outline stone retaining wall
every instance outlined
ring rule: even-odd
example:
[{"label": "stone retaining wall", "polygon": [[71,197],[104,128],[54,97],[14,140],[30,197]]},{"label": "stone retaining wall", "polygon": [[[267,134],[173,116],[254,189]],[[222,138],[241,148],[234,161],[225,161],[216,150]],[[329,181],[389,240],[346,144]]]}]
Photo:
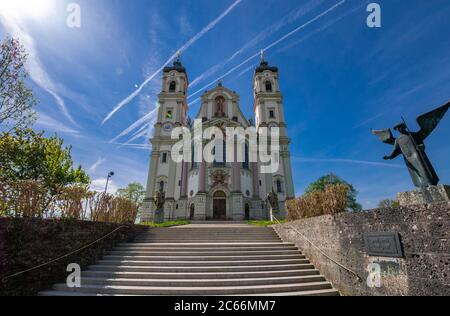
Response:
[{"label": "stone retaining wall", "polygon": [[5,282],[1,282],[4,277],[36,266],[78,249],[108,234],[121,225],[97,222],[27,219],[12,219],[0,218],[0,291],[0,295],[36,295],[38,291],[50,287],[55,283],[63,281],[69,273],[65,271],[69,263],[78,263],[82,268],[93,263],[100,258],[105,250],[112,248],[115,243],[133,239],[144,227],[133,225],[129,225],[119,230],[102,241],[80,252],[42,268],[13,278]]},{"label": "stone retaining wall", "polygon": [[[342,213],[334,216],[330,215],[300,220],[273,227],[285,241],[294,242],[314,264],[333,284],[344,295],[450,295],[450,203],[419,205],[390,209],[378,209],[355,213]],[[364,233],[379,233],[382,232],[399,232],[404,252],[404,258],[375,257],[369,256],[364,241]],[[363,282],[358,282],[354,276],[330,261],[288,226],[292,225],[332,258],[356,271],[362,278]],[[369,269],[380,268],[380,285],[375,282],[366,283],[369,276]],[[371,273],[372,277],[378,275]]]}]

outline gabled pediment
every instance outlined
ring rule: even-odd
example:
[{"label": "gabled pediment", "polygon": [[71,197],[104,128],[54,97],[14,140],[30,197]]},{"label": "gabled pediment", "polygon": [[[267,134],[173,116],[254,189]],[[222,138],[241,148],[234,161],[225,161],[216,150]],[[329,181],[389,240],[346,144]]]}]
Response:
[{"label": "gabled pediment", "polygon": [[223,96],[224,98],[229,100],[230,99],[234,101],[238,102],[240,97],[239,96],[236,92],[222,86],[217,87],[205,92],[201,97],[203,101],[207,100],[211,100],[214,99],[219,96]]}]

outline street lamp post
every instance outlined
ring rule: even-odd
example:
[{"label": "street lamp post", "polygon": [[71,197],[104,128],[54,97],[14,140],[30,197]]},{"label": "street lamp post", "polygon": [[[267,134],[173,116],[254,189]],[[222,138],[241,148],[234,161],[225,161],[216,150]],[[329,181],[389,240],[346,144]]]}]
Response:
[{"label": "street lamp post", "polygon": [[114,176],[114,172],[112,171],[111,170],[108,174],[104,193],[105,195],[107,192],[107,190],[110,178],[113,176]]}]

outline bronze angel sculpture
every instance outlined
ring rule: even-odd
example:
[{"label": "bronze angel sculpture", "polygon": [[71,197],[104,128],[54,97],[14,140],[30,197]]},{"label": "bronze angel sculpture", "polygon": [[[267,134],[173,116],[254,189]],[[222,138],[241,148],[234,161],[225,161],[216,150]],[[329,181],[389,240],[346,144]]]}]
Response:
[{"label": "bronze angel sculpture", "polygon": [[383,142],[394,146],[392,153],[384,158],[386,160],[391,160],[402,154],[414,184],[417,188],[422,188],[433,185],[439,184],[439,179],[429,159],[426,155],[424,141],[435,129],[450,107],[450,102],[417,118],[417,122],[421,129],[417,132],[411,132],[404,121],[398,124],[393,128],[401,134],[395,139],[390,129],[380,130],[373,130],[372,133],[378,137]]}]

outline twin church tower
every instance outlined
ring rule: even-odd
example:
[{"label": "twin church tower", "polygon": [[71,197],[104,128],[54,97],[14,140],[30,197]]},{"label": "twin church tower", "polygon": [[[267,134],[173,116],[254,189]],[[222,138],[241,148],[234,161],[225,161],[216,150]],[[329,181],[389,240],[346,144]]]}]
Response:
[{"label": "twin church tower", "polygon": [[[227,127],[241,127],[245,129],[254,125],[257,130],[263,127],[278,127],[280,134],[279,142],[280,148],[278,170],[272,173],[260,173],[261,162],[248,162],[248,148],[246,144],[244,162],[215,162],[209,163],[203,160],[199,162],[192,161],[176,163],[171,156],[172,146],[179,141],[171,138],[172,130],[177,127],[186,127],[194,134],[192,125],[187,115],[188,108],[186,99],[189,82],[187,72],[179,58],[172,65],[163,69],[162,89],[159,95],[159,105],[157,121],[154,127],[154,135],[151,140],[152,150],[148,175],[146,198],[143,204],[141,221],[153,221],[155,206],[152,199],[157,191],[165,193],[164,217],[166,221],[184,219],[201,221],[206,220],[232,220],[265,219],[269,218],[269,208],[267,198],[268,192],[276,192],[282,216],[284,216],[284,201],[295,198],[289,149],[290,140],[287,134],[282,96],[279,85],[278,68],[271,66],[262,58],[259,66],[254,71],[254,103],[255,121],[246,119],[239,107],[239,95],[223,86],[220,82],[217,87],[204,93],[201,99],[201,107],[196,119],[201,120],[203,127],[203,131],[209,127],[216,126],[223,130]],[[210,141],[202,140],[205,144]]]}]

